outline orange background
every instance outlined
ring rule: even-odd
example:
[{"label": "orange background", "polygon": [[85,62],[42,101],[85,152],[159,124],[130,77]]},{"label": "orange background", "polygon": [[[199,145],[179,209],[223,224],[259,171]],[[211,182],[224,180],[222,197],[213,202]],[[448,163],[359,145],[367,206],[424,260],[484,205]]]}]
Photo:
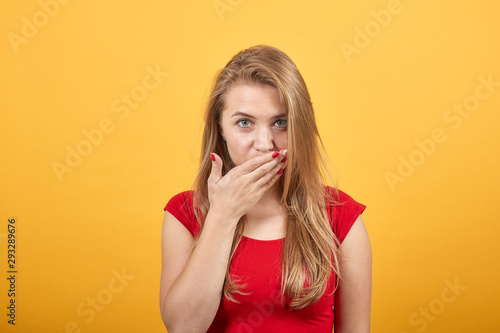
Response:
[{"label": "orange background", "polygon": [[[309,87],[323,140],[337,170],[340,188],[368,207],[363,216],[371,238],[373,254],[372,332],[492,332],[499,329],[498,283],[499,225],[495,219],[499,185],[500,79],[500,3],[492,0],[479,1],[367,0],[353,2],[224,0],[216,1],[78,1],[35,0],[1,3],[0,104],[1,115],[0,256],[2,270],[0,284],[1,332],[165,332],[159,312],[158,293],[161,263],[160,234],[164,206],[171,196],[191,186],[198,162],[203,108],[214,74],[239,50],[257,44],[270,44],[283,50],[296,62]],[[16,326],[8,324],[7,224],[9,218],[16,217]]]}]

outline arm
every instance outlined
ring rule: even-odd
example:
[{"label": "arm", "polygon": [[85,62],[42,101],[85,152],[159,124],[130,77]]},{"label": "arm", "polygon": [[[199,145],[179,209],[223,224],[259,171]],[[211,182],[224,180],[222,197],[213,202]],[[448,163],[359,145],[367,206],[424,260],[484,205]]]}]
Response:
[{"label": "arm", "polygon": [[209,193],[210,209],[205,218],[204,225],[195,248],[191,251],[194,239],[189,231],[170,213],[165,213],[162,235],[162,269],[160,291],[160,311],[167,330],[172,333],[187,332],[206,332],[213,320],[219,308],[234,235],[238,221],[280,177],[278,170],[285,164],[276,155],[271,153],[256,157],[234,168],[222,177],[222,160],[214,154],[211,174],[207,183]]},{"label": "arm", "polygon": [[361,216],[361,214],[353,225],[340,247],[341,256],[339,261],[342,278],[339,282],[338,288],[336,292],[335,315],[335,333],[357,333],[370,332],[370,313],[372,281],[372,265],[371,248],[368,234]]},{"label": "arm", "polygon": [[191,254],[191,249],[193,242],[193,237],[185,227],[174,217],[166,211],[162,233],[162,268],[160,292],[160,307],[162,318],[168,331],[173,333],[182,332],[205,332],[209,327],[215,316],[221,300],[223,285],[228,263],[234,232],[234,228],[219,229],[212,228],[214,217],[207,214],[206,223],[197,245]]}]

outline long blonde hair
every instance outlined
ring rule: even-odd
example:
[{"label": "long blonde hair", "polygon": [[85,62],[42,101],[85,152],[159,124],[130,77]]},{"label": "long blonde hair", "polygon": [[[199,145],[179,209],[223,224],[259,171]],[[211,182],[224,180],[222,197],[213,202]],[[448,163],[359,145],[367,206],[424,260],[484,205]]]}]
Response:
[{"label": "long blonde hair", "polygon": [[[236,84],[261,85],[268,85],[276,88],[287,113],[288,127],[288,165],[279,181],[282,192],[282,202],[287,212],[286,231],[282,254],[282,271],[281,288],[282,304],[293,310],[304,308],[318,301],[325,292],[333,271],[340,278],[338,259],[339,243],[333,232],[326,210],[326,202],[337,203],[323,184],[325,178],[329,173],[325,161],[326,152],[319,135],[309,94],[305,82],[293,61],[283,51],[270,46],[258,45],[239,52],[216,75],[207,104],[199,170],[195,183],[194,200],[194,209],[199,225],[203,228],[204,217],[210,208],[208,197],[207,181],[211,171],[210,151],[216,153],[223,159],[223,174],[227,173],[234,166],[220,134],[219,122],[224,105],[224,98],[229,89]],[[235,302],[232,293],[244,294],[240,286],[230,277],[229,268],[234,254],[241,239],[245,217],[243,215],[238,224],[234,237],[224,287],[224,296]]]}]

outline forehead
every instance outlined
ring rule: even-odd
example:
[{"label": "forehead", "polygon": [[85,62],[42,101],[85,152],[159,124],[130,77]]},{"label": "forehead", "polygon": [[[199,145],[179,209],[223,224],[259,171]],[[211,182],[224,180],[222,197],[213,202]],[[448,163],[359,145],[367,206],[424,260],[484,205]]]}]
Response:
[{"label": "forehead", "polygon": [[223,114],[230,115],[236,112],[255,113],[256,115],[263,114],[272,115],[285,113],[285,109],[280,100],[280,96],[277,88],[267,85],[237,85],[230,88],[226,94],[224,100],[224,107]]}]

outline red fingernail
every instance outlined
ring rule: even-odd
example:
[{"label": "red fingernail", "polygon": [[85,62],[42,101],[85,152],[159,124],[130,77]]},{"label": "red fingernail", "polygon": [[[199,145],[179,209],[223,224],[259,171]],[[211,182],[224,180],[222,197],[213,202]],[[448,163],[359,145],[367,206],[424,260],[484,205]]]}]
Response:
[{"label": "red fingernail", "polygon": [[272,156],[274,158],[276,158],[279,154],[279,152],[277,151],[275,151]]},{"label": "red fingernail", "polygon": [[210,159],[213,161],[215,161],[215,155],[212,153],[210,153]]},{"label": "red fingernail", "polygon": [[284,164],[287,160],[287,156],[285,156],[285,157],[282,161]]},{"label": "red fingernail", "polygon": [[276,173],[280,175],[283,173],[283,169],[282,168]]}]

